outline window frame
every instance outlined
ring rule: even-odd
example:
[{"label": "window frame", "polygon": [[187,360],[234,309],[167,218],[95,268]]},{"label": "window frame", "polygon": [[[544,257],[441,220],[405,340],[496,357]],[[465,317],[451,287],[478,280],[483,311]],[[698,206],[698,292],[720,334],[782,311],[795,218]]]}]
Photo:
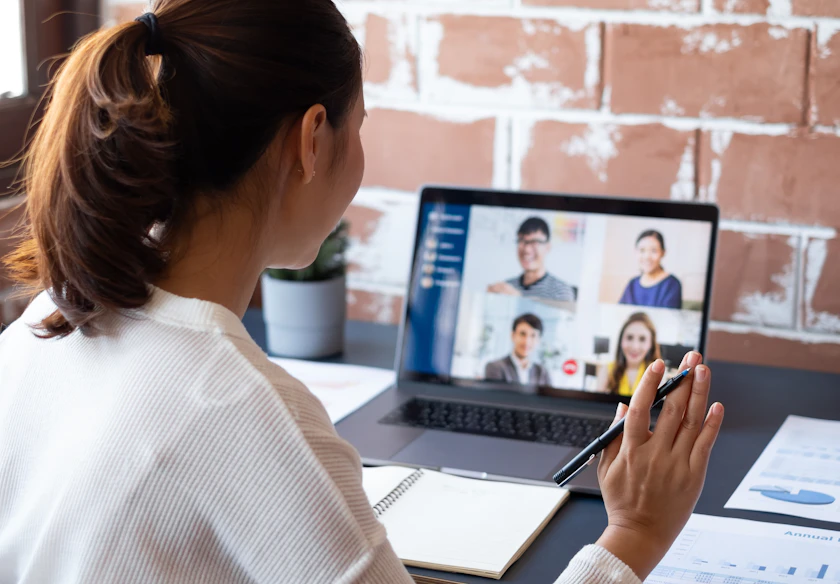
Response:
[{"label": "window frame", "polygon": [[[20,0],[22,11],[23,38],[26,80],[24,96],[0,99],[0,163],[12,160],[22,152],[25,142],[31,134],[27,133],[33,121],[39,119],[42,113],[42,98],[49,80],[49,73],[55,70],[55,66],[49,64],[53,58],[66,54],[77,40],[98,28],[101,24],[99,0]],[[18,170],[18,164],[0,167],[0,197],[11,194],[10,186]]]}]

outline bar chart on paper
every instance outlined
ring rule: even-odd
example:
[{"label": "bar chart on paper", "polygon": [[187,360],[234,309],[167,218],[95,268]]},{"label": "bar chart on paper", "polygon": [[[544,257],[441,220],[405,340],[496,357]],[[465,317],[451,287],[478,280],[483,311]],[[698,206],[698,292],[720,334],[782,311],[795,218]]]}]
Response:
[{"label": "bar chart on paper", "polygon": [[693,514],[688,523],[666,556],[647,579],[645,584],[672,584],[690,582],[709,584],[840,584],[840,532]]}]

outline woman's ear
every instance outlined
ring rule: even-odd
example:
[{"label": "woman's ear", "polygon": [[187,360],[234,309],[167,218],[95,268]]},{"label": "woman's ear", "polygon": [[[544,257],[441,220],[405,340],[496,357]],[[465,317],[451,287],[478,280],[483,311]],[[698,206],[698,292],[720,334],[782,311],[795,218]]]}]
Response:
[{"label": "woman's ear", "polygon": [[315,178],[318,157],[325,151],[328,136],[327,132],[328,128],[327,112],[323,105],[318,104],[309,108],[303,116],[301,122],[300,145],[300,164],[301,178],[304,184],[308,184]]}]

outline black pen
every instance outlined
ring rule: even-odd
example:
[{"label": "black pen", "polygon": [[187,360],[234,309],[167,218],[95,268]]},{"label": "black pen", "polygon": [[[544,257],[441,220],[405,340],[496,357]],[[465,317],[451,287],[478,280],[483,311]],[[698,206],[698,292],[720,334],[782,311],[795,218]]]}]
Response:
[{"label": "black pen", "polygon": [[[623,433],[625,419],[623,418],[591,443],[579,454],[554,474],[553,479],[558,486],[563,486],[575,477],[594,461],[597,455],[603,450],[615,439]],[[683,371],[663,384],[658,390],[651,409],[661,404],[665,397],[679,386],[682,380],[687,377],[690,372],[690,368]]]}]

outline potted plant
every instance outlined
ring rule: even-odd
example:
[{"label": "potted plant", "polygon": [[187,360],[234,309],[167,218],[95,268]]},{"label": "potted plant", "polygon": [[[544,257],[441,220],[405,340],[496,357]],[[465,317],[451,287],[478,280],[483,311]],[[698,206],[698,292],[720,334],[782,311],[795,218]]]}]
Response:
[{"label": "potted plant", "polygon": [[318,358],[337,354],[343,351],[346,307],[346,260],[345,255],[349,242],[349,224],[343,219],[322,245],[316,259],[309,267],[299,270],[267,269],[261,279],[263,306],[269,352],[276,355],[298,358]]}]

